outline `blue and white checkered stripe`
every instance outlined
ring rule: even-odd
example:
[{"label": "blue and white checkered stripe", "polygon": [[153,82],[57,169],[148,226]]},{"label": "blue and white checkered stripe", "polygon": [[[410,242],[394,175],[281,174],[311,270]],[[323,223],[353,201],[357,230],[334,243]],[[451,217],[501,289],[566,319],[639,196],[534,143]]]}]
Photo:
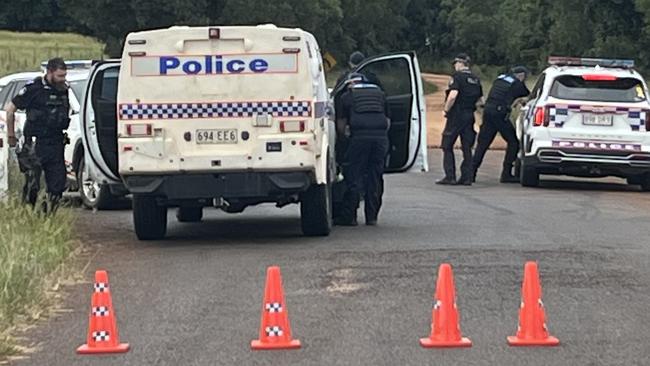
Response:
[{"label": "blue and white checkered stripe", "polygon": [[646,127],[647,113],[649,112],[642,110],[628,110],[628,120],[633,131],[646,131]]},{"label": "blue and white checkered stripe", "polygon": [[281,102],[231,102],[209,103],[173,103],[151,104],[121,104],[119,108],[120,118],[124,120],[178,119],[211,118],[243,118],[266,114],[276,117],[310,117],[312,112],[311,103],[307,101],[285,101]]},{"label": "blue and white checkered stripe", "polygon": [[[608,113],[619,114],[626,114],[627,119],[630,126],[633,131],[646,131],[646,123],[649,111],[645,110],[621,107],[608,107],[603,110]],[[574,105],[555,105],[550,107],[550,120],[553,124],[553,127],[562,127],[569,117],[569,112],[577,113],[584,112],[593,112],[595,107]]]},{"label": "blue and white checkered stripe", "polygon": [[568,119],[568,115],[569,109],[567,108],[561,108],[557,106],[553,107],[551,107],[549,111],[550,115],[550,121],[553,125],[555,127],[562,127],[564,124]]}]

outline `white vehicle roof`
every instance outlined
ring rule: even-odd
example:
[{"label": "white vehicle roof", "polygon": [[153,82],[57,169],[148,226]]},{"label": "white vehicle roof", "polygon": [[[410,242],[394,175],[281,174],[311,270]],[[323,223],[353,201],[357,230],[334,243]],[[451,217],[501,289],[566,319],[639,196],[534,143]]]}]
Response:
[{"label": "white vehicle roof", "polygon": [[[45,75],[41,72],[22,72],[3,76],[5,77],[0,78],[0,87],[8,85],[11,81],[16,80],[33,79],[39,76]],[[68,72],[66,80],[70,81],[75,81],[82,80],[87,78],[89,74],[88,70],[73,70],[69,71]]]},{"label": "white vehicle roof", "polygon": [[10,74],[0,78],[0,87],[6,86],[8,84],[14,80],[35,78],[43,74],[40,72],[22,72],[18,73]]}]

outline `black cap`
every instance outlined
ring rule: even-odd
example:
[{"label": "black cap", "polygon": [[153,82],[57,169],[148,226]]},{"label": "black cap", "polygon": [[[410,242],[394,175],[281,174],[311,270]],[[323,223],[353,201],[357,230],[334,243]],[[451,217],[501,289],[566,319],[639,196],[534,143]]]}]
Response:
[{"label": "black cap", "polygon": [[354,51],[349,57],[349,64],[353,67],[355,67],[359,65],[366,58],[364,54],[359,51]]},{"label": "black cap", "polygon": [[465,53],[459,53],[452,62],[452,64],[454,64],[458,62],[464,63],[465,65],[469,65],[471,62],[470,56]]},{"label": "black cap", "polygon": [[512,68],[511,71],[514,74],[518,74],[523,73],[527,76],[530,75],[530,71],[524,66],[516,66]]}]

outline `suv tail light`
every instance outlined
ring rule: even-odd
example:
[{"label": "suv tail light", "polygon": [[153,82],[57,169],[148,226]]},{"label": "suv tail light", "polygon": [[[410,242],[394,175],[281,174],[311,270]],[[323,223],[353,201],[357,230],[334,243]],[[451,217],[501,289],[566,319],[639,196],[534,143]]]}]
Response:
[{"label": "suv tail light", "polygon": [[284,121],[280,122],[280,131],[284,133],[285,132],[304,132],[305,130],[305,121]]},{"label": "suv tail light", "polygon": [[583,80],[588,81],[615,81],[619,79],[616,76],[612,75],[602,74],[586,74],[582,76]]},{"label": "suv tail light", "polygon": [[153,132],[152,124],[127,124],[126,127],[127,136],[132,137],[152,136]]},{"label": "suv tail light", "polygon": [[534,126],[542,126],[546,127],[549,125],[550,119],[550,115],[549,108],[547,107],[537,107],[535,113]]}]

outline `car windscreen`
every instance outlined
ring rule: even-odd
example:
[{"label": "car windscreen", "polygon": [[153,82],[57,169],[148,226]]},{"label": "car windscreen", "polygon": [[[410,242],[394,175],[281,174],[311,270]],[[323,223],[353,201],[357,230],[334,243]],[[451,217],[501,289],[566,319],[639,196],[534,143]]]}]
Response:
[{"label": "car windscreen", "polygon": [[610,78],[613,80],[585,80],[590,78],[581,76],[569,75],[563,75],[557,77],[552,84],[550,92],[550,96],[561,99],[570,100],[612,102],[624,102],[629,103],[645,101],[646,97],[644,87],[640,80],[633,78]]},{"label": "car windscreen", "polygon": [[79,102],[80,104],[83,99],[87,82],[87,79],[85,79],[81,80],[73,81],[69,82],[72,91]]}]

